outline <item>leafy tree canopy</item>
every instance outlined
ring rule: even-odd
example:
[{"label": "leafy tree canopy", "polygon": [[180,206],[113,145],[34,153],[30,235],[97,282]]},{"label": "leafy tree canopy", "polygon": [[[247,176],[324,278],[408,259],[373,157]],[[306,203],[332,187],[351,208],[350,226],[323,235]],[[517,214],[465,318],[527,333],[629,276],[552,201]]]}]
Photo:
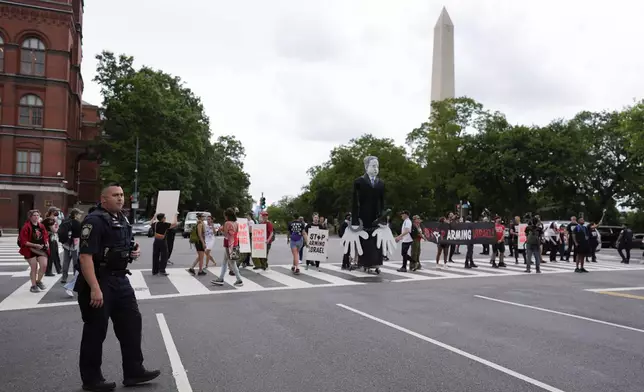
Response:
[{"label": "leafy tree canopy", "polygon": [[181,204],[184,209],[200,209],[218,212],[230,206],[236,206],[243,210],[249,210],[251,201],[248,194],[249,176],[243,169],[244,149],[241,143],[232,136],[221,136],[212,144],[210,124],[200,99],[176,77],[145,66],[137,70],[133,66],[133,57],[122,55],[116,57],[113,53],[105,51],[97,56],[98,64],[95,80],[100,85],[103,98],[101,115],[103,135],[96,143],[102,162],[101,176],[107,181],[121,181],[129,194],[134,191],[136,143],[138,137],[139,143],[138,183],[139,200],[146,202],[149,216],[153,211],[151,202],[159,190],[181,190]]}]

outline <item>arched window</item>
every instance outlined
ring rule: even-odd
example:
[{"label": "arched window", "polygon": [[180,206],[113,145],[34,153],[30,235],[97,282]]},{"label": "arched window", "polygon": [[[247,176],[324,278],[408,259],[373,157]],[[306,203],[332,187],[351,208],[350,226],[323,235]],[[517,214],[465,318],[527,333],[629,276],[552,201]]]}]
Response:
[{"label": "arched window", "polygon": [[0,72],[3,72],[4,58],[4,42],[2,36],[0,36]]},{"label": "arched window", "polygon": [[42,127],[43,125],[43,102],[37,95],[29,94],[24,96],[20,99],[19,110],[19,125]]},{"label": "arched window", "polygon": [[42,41],[36,38],[28,38],[23,41],[21,49],[21,64],[20,73],[28,75],[41,76],[45,76],[45,47]]}]

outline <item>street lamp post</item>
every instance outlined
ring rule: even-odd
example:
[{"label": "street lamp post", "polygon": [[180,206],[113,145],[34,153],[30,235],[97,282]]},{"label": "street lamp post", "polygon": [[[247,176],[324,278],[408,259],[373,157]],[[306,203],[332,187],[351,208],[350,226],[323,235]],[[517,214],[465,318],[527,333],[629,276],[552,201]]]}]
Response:
[{"label": "street lamp post", "polygon": [[137,210],[139,206],[138,195],[138,174],[139,152],[139,138],[137,135],[136,140],[135,165],[135,170],[134,195],[132,203],[132,206],[134,222],[136,222],[137,218]]}]

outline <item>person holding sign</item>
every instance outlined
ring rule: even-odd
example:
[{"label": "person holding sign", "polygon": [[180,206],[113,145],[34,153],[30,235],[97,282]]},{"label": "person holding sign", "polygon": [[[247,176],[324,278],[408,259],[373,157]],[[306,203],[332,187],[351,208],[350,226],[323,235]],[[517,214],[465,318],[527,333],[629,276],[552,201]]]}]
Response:
[{"label": "person holding sign", "polygon": [[172,224],[166,222],[166,217],[164,213],[160,213],[156,215],[156,220],[152,223],[154,232],[153,252],[152,269],[152,274],[155,275],[160,274],[165,276],[169,275],[166,271],[168,256],[168,246],[166,240],[167,232],[177,226],[177,220],[176,215]]},{"label": "person holding sign", "polygon": [[260,214],[260,224],[266,224],[266,257],[258,258],[260,257],[253,258],[254,270],[262,269],[265,270],[268,268],[268,264],[267,260],[271,247],[272,243],[274,240],[274,233],[273,224],[268,220],[268,211],[262,211]]},{"label": "person holding sign", "polygon": [[[318,229],[320,228],[319,219],[319,214],[315,212],[312,216],[312,223],[306,225],[305,230],[310,239],[310,235],[309,230],[310,228],[314,228]],[[305,269],[308,270],[310,265],[315,265],[318,270],[319,270],[320,261],[317,261],[309,260],[308,256],[309,256],[307,251],[306,265]]]},{"label": "person holding sign", "polygon": [[238,287],[243,287],[243,282],[236,262],[240,259],[240,254],[238,234],[239,226],[238,228],[237,217],[234,209],[229,208],[225,210],[224,215],[226,220],[223,227],[224,239],[224,261],[218,278],[211,281],[212,284],[219,286],[224,286],[224,278],[228,266],[233,271],[237,279],[233,286]]}]

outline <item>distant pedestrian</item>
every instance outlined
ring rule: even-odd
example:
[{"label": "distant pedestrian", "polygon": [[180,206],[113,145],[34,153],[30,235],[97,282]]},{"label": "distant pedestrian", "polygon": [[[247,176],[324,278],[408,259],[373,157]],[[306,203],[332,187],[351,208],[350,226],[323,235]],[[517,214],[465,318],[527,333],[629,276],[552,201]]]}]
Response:
[{"label": "distant pedestrian", "polygon": [[233,286],[242,287],[243,283],[237,264],[237,262],[240,258],[239,246],[237,217],[234,209],[229,208],[225,210],[224,215],[226,220],[223,227],[224,239],[224,261],[221,268],[220,275],[218,278],[211,281],[213,285],[223,286],[227,267],[229,267],[234,273],[237,279]]},{"label": "distant pedestrian", "polygon": [[414,241],[411,235],[413,225],[410,219],[410,215],[409,211],[405,210],[401,212],[401,217],[403,221],[401,229],[401,234],[395,238],[396,242],[402,242],[401,246],[402,266],[396,271],[401,272],[407,272],[407,264],[409,263],[412,270],[415,266],[411,265],[412,264],[410,252],[411,247]]},{"label": "distant pedestrian", "polygon": [[49,253],[49,240],[48,233],[44,225],[40,221],[40,212],[37,210],[32,210],[28,212],[28,220],[23,226],[20,232],[18,242],[20,246],[20,254],[24,256],[30,267],[31,293],[37,293],[41,290],[45,290],[46,286],[42,282],[43,277],[47,266],[47,260]]},{"label": "distant pedestrian", "polygon": [[260,269],[264,270],[268,270],[268,255],[270,251],[272,243],[274,240],[274,230],[273,225],[268,218],[268,212],[263,210],[260,214],[260,224],[266,224],[266,258],[253,258],[254,270]]},{"label": "distant pedestrian", "polygon": [[152,223],[152,227],[154,234],[152,261],[152,274],[156,275],[160,274],[165,276],[169,275],[166,271],[168,256],[168,249],[166,239],[167,232],[177,226],[177,221],[176,216],[172,223],[167,222],[166,217],[164,213],[158,213],[156,218]]},{"label": "distant pedestrian", "polygon": [[625,225],[624,223],[623,228],[618,237],[617,244],[617,249],[619,254],[622,259],[621,263],[628,264],[630,263],[630,255],[632,246],[633,238],[633,233],[626,223]]},{"label": "distant pedestrian", "polygon": [[590,254],[590,234],[586,226],[583,218],[579,218],[578,224],[575,226],[573,226],[573,238],[574,246],[575,250],[574,255],[576,266],[575,272],[584,273],[588,272],[584,267],[585,258]]}]

